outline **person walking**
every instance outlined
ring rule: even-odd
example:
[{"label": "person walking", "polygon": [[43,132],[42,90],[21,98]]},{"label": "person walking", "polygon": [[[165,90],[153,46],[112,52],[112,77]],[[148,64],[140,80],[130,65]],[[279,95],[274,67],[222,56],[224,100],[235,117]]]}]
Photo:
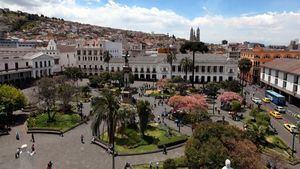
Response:
[{"label": "person walking", "polygon": [[35,151],[35,147],[33,143],[31,147],[31,152],[34,152]]},{"label": "person walking", "polygon": [[16,140],[19,140],[20,138],[19,132],[17,130],[16,135]]},{"label": "person walking", "polygon": [[153,165],[151,160],[150,165],[150,167],[148,168],[152,169]]},{"label": "person walking", "polygon": [[16,159],[19,158],[20,152],[20,148],[17,148],[17,153],[16,151],[15,157]]},{"label": "person walking", "polygon": [[81,133],[81,143],[84,144],[84,137]]},{"label": "person walking", "polygon": [[47,164],[47,169],[52,169],[52,165],[53,165],[52,161],[48,161],[50,162]]},{"label": "person walking", "polygon": [[163,154],[167,155],[167,149],[165,144],[163,147]]},{"label": "person walking", "polygon": [[34,144],[35,142],[35,138],[33,133],[31,133],[31,140]]}]

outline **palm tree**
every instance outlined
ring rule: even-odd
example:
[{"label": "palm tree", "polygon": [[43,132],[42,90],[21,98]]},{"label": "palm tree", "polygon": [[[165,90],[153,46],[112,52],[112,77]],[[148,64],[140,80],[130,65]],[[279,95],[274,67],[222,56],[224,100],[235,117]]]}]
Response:
[{"label": "palm tree", "polygon": [[172,78],[172,71],[173,61],[176,61],[177,57],[176,59],[176,53],[173,51],[169,50],[167,54],[166,61],[166,62],[170,64],[170,69],[171,67],[170,74],[171,80]]},{"label": "palm tree", "polygon": [[187,53],[187,49],[188,50],[193,52],[192,67],[192,85],[194,88],[194,80],[195,64],[195,54],[196,52],[207,53],[208,51],[208,47],[202,42],[197,42],[190,41],[186,42],[186,43],[182,45],[180,49],[181,53]]},{"label": "palm tree", "polygon": [[242,91],[242,95],[243,95],[244,79],[245,74],[247,74],[250,70],[252,66],[252,64],[251,60],[250,60],[247,58],[243,58],[239,60],[238,65],[240,71],[241,77],[242,75],[241,79]]},{"label": "palm tree", "polygon": [[135,124],[136,108],[133,106],[129,104],[121,104],[121,105],[117,112],[117,120],[119,127],[118,131],[123,135],[126,127],[126,125],[130,125]]},{"label": "palm tree", "polygon": [[190,58],[186,57],[182,59],[180,63],[180,66],[184,68],[183,69],[185,72],[185,80],[187,83],[187,78],[188,70],[189,72],[191,65],[192,67],[192,60]]},{"label": "palm tree", "polygon": [[92,103],[92,105],[93,109],[92,114],[94,117],[91,127],[92,129],[93,136],[99,136],[100,134],[99,128],[102,124],[106,125],[109,139],[109,142],[111,145],[114,141],[114,137],[118,116],[117,117],[117,112],[120,106],[120,103],[117,97],[113,95],[112,91],[108,89],[104,89],[102,92],[101,96],[95,99]]},{"label": "palm tree", "polygon": [[151,110],[149,101],[145,100],[139,100],[137,103],[137,112],[139,117],[139,121],[140,131],[142,135],[143,136],[144,136],[144,132],[146,131],[149,120],[151,116]]},{"label": "palm tree", "polygon": [[109,63],[112,56],[109,52],[109,51],[106,50],[106,52],[105,50],[103,56],[104,62],[108,64],[108,73],[109,71]]}]

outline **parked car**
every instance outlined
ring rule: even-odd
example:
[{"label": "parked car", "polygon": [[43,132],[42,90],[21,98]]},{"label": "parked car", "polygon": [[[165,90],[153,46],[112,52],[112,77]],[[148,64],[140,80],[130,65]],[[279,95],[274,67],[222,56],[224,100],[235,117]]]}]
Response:
[{"label": "parked car", "polygon": [[277,111],[269,111],[269,114],[275,118],[278,119],[282,119],[282,115]]},{"label": "parked car", "polygon": [[257,104],[262,104],[262,100],[256,97],[253,97],[251,98],[254,103]]},{"label": "parked car", "polygon": [[296,131],[298,134],[298,127],[295,125],[287,123],[285,123],[284,126],[288,131],[292,133],[294,131]]},{"label": "parked car", "polygon": [[266,103],[270,103],[271,101],[271,99],[266,97],[265,97],[261,100]]},{"label": "parked car", "polygon": [[285,113],[286,111],[286,109],[285,108],[280,106],[276,106],[275,110],[281,113]]}]

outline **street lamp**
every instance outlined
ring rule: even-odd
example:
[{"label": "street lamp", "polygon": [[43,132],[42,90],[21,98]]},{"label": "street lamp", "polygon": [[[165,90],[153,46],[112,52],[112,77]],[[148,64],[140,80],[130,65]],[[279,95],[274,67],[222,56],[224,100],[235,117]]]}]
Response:
[{"label": "street lamp", "polygon": [[295,147],[294,149],[295,144],[294,146],[296,134],[298,134],[298,129],[294,128],[292,128],[292,132],[291,132],[293,136],[292,143],[292,155],[291,153],[292,159],[294,157]]}]

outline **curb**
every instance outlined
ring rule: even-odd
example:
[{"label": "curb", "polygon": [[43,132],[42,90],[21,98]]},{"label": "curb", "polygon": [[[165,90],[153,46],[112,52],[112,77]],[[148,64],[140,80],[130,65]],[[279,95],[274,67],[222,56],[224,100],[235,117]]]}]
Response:
[{"label": "curb", "polygon": [[[159,149],[159,148],[156,150],[146,152],[134,153],[119,153],[116,151],[115,150],[116,156],[128,156],[143,155],[156,153],[163,152],[163,149]],[[105,150],[109,149],[108,148],[108,147],[107,143],[104,142],[100,140],[95,138],[95,139],[90,143],[95,144],[99,146]],[[165,148],[168,150],[170,150],[178,148],[184,146],[186,144],[186,140],[185,142],[180,144]]]},{"label": "curb", "polygon": [[85,123],[89,120],[84,120],[75,125],[63,131],[63,130],[54,129],[48,128],[28,128],[27,131],[28,134],[32,133],[41,134],[54,134],[61,135],[67,132],[68,132],[73,129],[83,124],[84,123]]}]

